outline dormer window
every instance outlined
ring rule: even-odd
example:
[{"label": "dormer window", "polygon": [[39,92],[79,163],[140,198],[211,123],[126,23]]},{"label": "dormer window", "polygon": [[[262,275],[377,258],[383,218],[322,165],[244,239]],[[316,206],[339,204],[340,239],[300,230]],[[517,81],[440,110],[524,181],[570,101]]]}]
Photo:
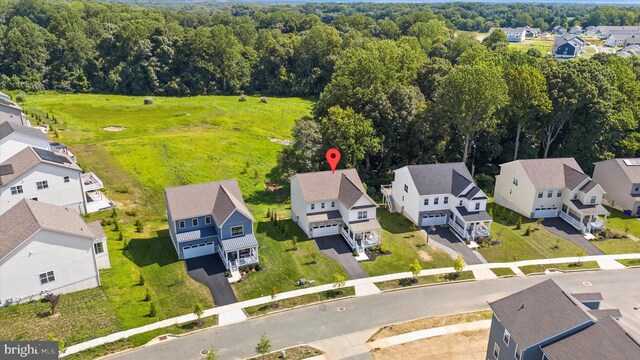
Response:
[{"label": "dormer window", "polygon": [[237,226],[235,226],[231,227],[231,236],[239,236],[244,235],[244,227],[241,225]]},{"label": "dormer window", "polygon": [[475,210],[480,210],[480,202],[476,202],[475,205]]},{"label": "dormer window", "polygon": [[590,202],[591,204],[595,204],[597,199],[597,198],[595,195],[591,197]]}]

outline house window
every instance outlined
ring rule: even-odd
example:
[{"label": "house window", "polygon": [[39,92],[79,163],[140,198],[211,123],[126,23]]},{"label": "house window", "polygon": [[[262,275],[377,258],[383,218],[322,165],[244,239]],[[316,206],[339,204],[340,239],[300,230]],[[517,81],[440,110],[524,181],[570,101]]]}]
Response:
[{"label": "house window", "polygon": [[541,198],[543,197],[543,192],[538,192],[538,196],[536,197]]},{"label": "house window", "polygon": [[366,219],[368,216],[366,209],[365,211],[359,211],[358,214],[358,219]]},{"label": "house window", "polygon": [[199,219],[196,218],[192,219],[192,225],[193,227],[197,227],[198,225],[198,220]]},{"label": "house window", "polygon": [[335,206],[335,201],[332,201],[331,203],[331,207],[334,208]]},{"label": "house window", "polygon": [[463,200],[460,200],[459,202],[459,206],[462,206],[463,204]]},{"label": "house window", "polygon": [[475,205],[475,210],[480,210],[480,202],[476,202]]},{"label": "house window", "polygon": [[522,360],[522,350],[518,344],[516,344],[515,349],[515,359],[518,360]]},{"label": "house window", "polygon": [[449,200],[448,196],[445,196],[443,200],[443,204],[448,204],[448,198]]},{"label": "house window", "polygon": [[436,197],[434,199],[434,205],[438,205],[439,201],[439,199],[440,198]]},{"label": "house window", "polygon": [[503,337],[503,340],[506,345],[509,346],[510,338],[510,333],[505,329]]},{"label": "house window", "polygon": [[310,209],[313,210],[315,209],[315,204],[312,203],[310,206]]},{"label": "house window", "polygon": [[494,343],[493,353],[494,359],[498,359],[500,351],[500,349],[497,343]]},{"label": "house window", "polygon": [[562,190],[558,190],[557,193],[557,197],[561,197],[562,195]]},{"label": "house window", "polygon": [[178,224],[179,229],[183,229],[187,226],[186,225],[184,220],[180,220],[178,223]]},{"label": "house window", "polygon": [[404,186],[404,190],[407,194],[408,192],[408,186],[406,183]]},{"label": "house window", "polygon": [[37,188],[39,190],[48,188],[48,181],[46,180],[42,181],[40,181],[36,182]]},{"label": "house window", "polygon": [[639,192],[640,191],[640,187],[639,186],[635,186],[634,190],[635,192]]},{"label": "house window", "polygon": [[211,224],[212,220],[211,216],[206,216],[205,219],[205,224]]},{"label": "house window", "polygon": [[513,185],[518,186],[518,180],[515,178],[513,178]]},{"label": "house window", "polygon": [[551,198],[553,195],[553,190],[548,190],[547,197],[547,198]]},{"label": "house window", "polygon": [[64,183],[68,183],[70,181],[69,176],[66,176],[62,179],[64,179]]},{"label": "house window", "polygon": [[103,242],[98,242],[98,243],[94,243],[94,246],[95,254],[99,254],[104,252]]},{"label": "house window", "polygon": [[595,204],[597,198],[596,196],[592,196],[590,199],[590,203],[593,204]]},{"label": "house window", "polygon": [[49,272],[42,273],[39,275],[41,283],[42,284],[46,284],[55,280],[54,272],[52,271],[47,271]]},{"label": "house window", "polygon": [[29,200],[38,201],[38,198],[36,197],[33,197],[29,198]]},{"label": "house window", "polygon": [[325,207],[325,203],[321,203],[321,208],[324,209]]},{"label": "house window", "polygon": [[424,206],[428,206],[429,204],[429,198],[425,198],[424,201]]},{"label": "house window", "polygon": [[578,198],[578,194],[576,193],[574,193],[572,197],[574,201],[575,200]]},{"label": "house window", "polygon": [[244,229],[243,225],[238,225],[240,226],[235,226],[231,227],[231,236],[240,236],[244,234]]},{"label": "house window", "polygon": [[11,194],[14,195],[20,194],[23,193],[23,189],[22,185],[19,185],[11,187]]}]

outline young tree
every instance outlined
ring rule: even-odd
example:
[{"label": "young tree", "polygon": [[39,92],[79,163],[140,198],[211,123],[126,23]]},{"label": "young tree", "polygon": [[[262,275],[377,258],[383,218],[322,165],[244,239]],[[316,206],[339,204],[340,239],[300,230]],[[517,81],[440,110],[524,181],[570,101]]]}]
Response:
[{"label": "young tree", "polygon": [[422,267],[418,259],[414,259],[414,260],[409,266],[409,270],[411,271],[413,278],[415,278],[419,275],[422,270]]},{"label": "young tree", "polygon": [[50,315],[55,315],[56,311],[57,308],[61,299],[61,294],[50,294],[48,297],[50,304]]},{"label": "young tree", "polygon": [[144,227],[142,223],[138,218],[135,223],[136,231],[136,232],[141,233],[144,231]]},{"label": "young tree", "polygon": [[297,250],[298,237],[297,236],[293,236],[291,240],[292,244],[292,250]]},{"label": "young tree", "polygon": [[145,292],[145,296],[144,301],[147,302],[151,300],[151,296],[150,292],[148,288],[146,288]]},{"label": "young tree", "polygon": [[141,274],[140,274],[138,282],[138,285],[141,286],[145,285],[145,279],[143,275]]},{"label": "young tree", "polygon": [[454,268],[456,272],[456,273],[460,274],[463,270],[465,265],[465,263],[461,255],[459,253],[458,256],[454,262]]},{"label": "young tree", "polygon": [[345,276],[339,273],[334,273],[333,276],[334,283],[333,287],[337,289],[339,289],[345,286],[347,280]]},{"label": "young tree", "polygon": [[256,353],[261,355],[261,359],[264,359],[267,354],[271,352],[272,347],[271,344],[270,339],[263,334],[260,339],[255,349]]},{"label": "young tree", "polygon": [[156,311],[156,307],[154,302],[151,302],[150,304],[149,313],[149,317],[156,317],[157,313]]},{"label": "young tree", "polygon": [[203,321],[202,321],[201,317],[202,317],[204,310],[203,312],[202,306],[198,303],[197,302],[194,306],[194,310],[193,312],[197,317],[196,326],[198,327],[202,326]]},{"label": "young tree", "polygon": [[515,228],[519,230],[521,229],[522,225],[522,217],[520,216],[519,215],[518,220],[516,224],[516,227]]}]

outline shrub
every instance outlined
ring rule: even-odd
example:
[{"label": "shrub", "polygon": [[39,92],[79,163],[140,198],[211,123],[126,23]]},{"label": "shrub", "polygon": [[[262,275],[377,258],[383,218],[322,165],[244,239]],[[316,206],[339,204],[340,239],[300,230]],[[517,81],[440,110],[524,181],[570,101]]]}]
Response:
[{"label": "shrub", "polygon": [[293,236],[291,240],[292,244],[292,250],[297,250],[298,237],[297,236]]},{"label": "shrub", "polygon": [[464,268],[465,263],[461,255],[459,253],[458,256],[454,262],[454,268],[457,273],[461,273]]},{"label": "shrub", "polygon": [[203,323],[201,318],[204,312],[201,305],[198,303],[197,302],[194,306],[194,310],[193,312],[197,317],[196,326],[200,327],[202,324]]},{"label": "shrub", "polygon": [[530,236],[531,234],[531,226],[528,226],[525,231],[524,235],[526,236]]},{"label": "shrub", "polygon": [[144,231],[144,227],[142,223],[138,218],[135,223],[136,231],[136,232],[141,233]]},{"label": "shrub", "polygon": [[240,96],[238,101],[241,102],[246,102],[247,100],[247,96],[243,94],[243,95]]},{"label": "shrub", "polygon": [[135,210],[131,209],[127,210],[125,210],[125,214],[128,216],[134,217],[138,214],[137,213]]},{"label": "shrub", "polygon": [[116,218],[118,214],[117,215],[117,211],[114,207],[111,213],[111,218]]},{"label": "shrub", "polygon": [[56,309],[59,303],[61,298],[61,294],[50,294],[48,297],[48,299],[50,303],[50,314],[53,315],[56,313]]},{"label": "shrub", "polygon": [[151,300],[151,295],[148,288],[146,288],[145,296],[144,301],[147,302]]},{"label": "shrub", "polygon": [[26,94],[23,92],[21,92],[16,95],[15,100],[18,103],[22,103],[26,101]]},{"label": "shrub", "polygon": [[114,224],[114,231],[120,231],[120,226],[118,222],[116,221]]},{"label": "shrub", "polygon": [[413,263],[409,264],[409,269],[413,276],[414,277],[420,276],[419,275],[422,270],[422,267],[418,259],[415,259]]},{"label": "shrub", "polygon": [[120,230],[118,238],[119,241],[123,241],[124,240],[124,236],[122,232]]},{"label": "shrub", "polygon": [[151,302],[150,305],[149,313],[149,317],[156,317],[157,313],[156,311],[156,307],[154,303],[155,302]]},{"label": "shrub", "polygon": [[153,99],[150,97],[148,97],[144,99],[144,104],[146,105],[150,105],[154,103]]},{"label": "shrub", "polygon": [[519,229],[517,230],[521,229],[522,225],[522,218],[521,215],[518,219],[516,226],[516,229]]},{"label": "shrub", "polygon": [[267,103],[268,101],[267,97],[261,97],[260,102],[263,103]]},{"label": "shrub", "polygon": [[389,253],[389,247],[385,242],[381,242],[379,245],[379,252],[385,254]]},{"label": "shrub", "polygon": [[138,285],[142,286],[145,285],[145,280],[143,275],[141,274],[140,274],[138,282]]}]

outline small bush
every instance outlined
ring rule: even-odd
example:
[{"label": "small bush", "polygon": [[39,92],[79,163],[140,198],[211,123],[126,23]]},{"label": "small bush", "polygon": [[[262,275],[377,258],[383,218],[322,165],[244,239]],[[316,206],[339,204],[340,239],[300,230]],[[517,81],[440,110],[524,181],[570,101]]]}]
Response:
[{"label": "small bush", "polygon": [[379,245],[379,252],[385,254],[389,253],[390,252],[389,247],[386,243],[382,242]]},{"label": "small bush", "polygon": [[524,235],[526,236],[530,236],[531,234],[531,228],[532,227],[528,226],[525,231]]},{"label": "small bush", "polygon": [[111,214],[111,218],[116,218],[118,214],[117,215],[117,211],[114,207]]},{"label": "small bush", "polygon": [[140,220],[138,218],[135,223],[136,231],[136,232],[141,233],[144,231],[144,226]]},{"label": "small bush", "polygon": [[267,97],[261,97],[260,102],[263,103],[267,103],[268,101]]},{"label": "small bush", "polygon": [[242,95],[240,96],[238,101],[241,102],[245,102],[247,101],[247,97],[246,95]]},{"label": "small bush", "polygon": [[124,236],[122,232],[121,231],[119,232],[118,241],[122,241],[124,240]]},{"label": "small bush", "polygon": [[134,217],[137,216],[137,212],[136,211],[131,209],[132,210],[125,210],[125,214],[128,216]]},{"label": "small bush", "polygon": [[522,226],[522,217],[518,217],[518,220],[516,224],[516,229],[520,230]]},{"label": "small bush", "polygon": [[153,99],[150,97],[148,97],[144,99],[144,104],[146,105],[150,105],[154,103]]},{"label": "small bush", "polygon": [[145,285],[145,280],[143,275],[141,274],[140,274],[138,282],[138,285],[141,286]]},{"label": "small bush", "polygon": [[118,222],[116,220],[114,227],[114,231],[120,231],[120,226]]},{"label": "small bush", "polygon": [[21,92],[16,95],[15,100],[18,103],[22,103],[26,101],[26,94],[23,92]]},{"label": "small bush", "polygon": [[146,288],[145,296],[144,301],[147,302],[151,300],[151,295],[148,288]]},{"label": "small bush", "polygon": [[151,302],[150,304],[149,317],[156,317],[157,314],[156,309],[154,302]]}]

